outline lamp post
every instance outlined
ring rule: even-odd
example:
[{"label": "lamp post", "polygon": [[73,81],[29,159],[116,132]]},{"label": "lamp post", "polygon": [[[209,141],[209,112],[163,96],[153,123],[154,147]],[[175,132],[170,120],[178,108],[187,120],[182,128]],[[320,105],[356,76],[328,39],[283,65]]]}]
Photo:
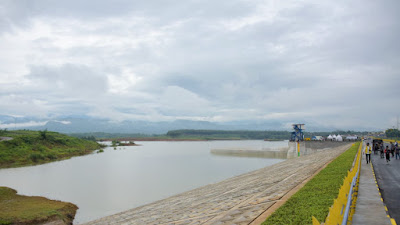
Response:
[{"label": "lamp post", "polygon": [[297,144],[298,157],[300,157],[300,142],[298,139]]}]

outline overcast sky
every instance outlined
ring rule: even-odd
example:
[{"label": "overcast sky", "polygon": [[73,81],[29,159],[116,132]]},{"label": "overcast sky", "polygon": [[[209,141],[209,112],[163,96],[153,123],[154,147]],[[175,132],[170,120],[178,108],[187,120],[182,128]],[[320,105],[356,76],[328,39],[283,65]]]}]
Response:
[{"label": "overcast sky", "polygon": [[266,121],[305,122],[328,125],[345,129],[377,128],[382,129],[396,125],[396,117],[400,112],[400,0],[341,0],[331,1],[309,0],[302,1],[248,0],[205,1],[195,0],[149,0],[145,1],[117,0],[113,1],[87,0],[54,1],[50,0],[0,0],[0,115],[33,116],[43,118],[73,115],[83,115],[118,120],[141,120],[160,121],[180,119],[219,121],[255,120]]}]

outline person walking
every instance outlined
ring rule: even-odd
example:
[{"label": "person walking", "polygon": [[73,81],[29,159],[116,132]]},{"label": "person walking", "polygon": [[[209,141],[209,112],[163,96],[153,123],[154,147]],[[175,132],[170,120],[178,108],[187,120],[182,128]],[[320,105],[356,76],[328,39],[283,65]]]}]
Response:
[{"label": "person walking", "polygon": [[390,151],[389,146],[386,146],[385,152],[387,164],[389,163],[390,159]]},{"label": "person walking", "polygon": [[377,154],[377,152],[380,152],[379,149],[378,143],[376,143],[374,147],[374,154]]},{"label": "person walking", "polygon": [[398,145],[395,145],[396,159],[396,161],[398,157],[400,160],[400,147],[399,149]]},{"label": "person walking", "polygon": [[380,157],[382,160],[385,156],[384,155],[384,149],[380,147],[382,146],[378,145],[378,148],[380,153]]},{"label": "person walking", "polygon": [[366,160],[367,164],[371,161],[371,147],[368,142],[365,147]]},{"label": "person walking", "polygon": [[394,157],[395,149],[395,147],[393,143],[391,141],[390,144],[390,151],[392,155],[392,157]]}]

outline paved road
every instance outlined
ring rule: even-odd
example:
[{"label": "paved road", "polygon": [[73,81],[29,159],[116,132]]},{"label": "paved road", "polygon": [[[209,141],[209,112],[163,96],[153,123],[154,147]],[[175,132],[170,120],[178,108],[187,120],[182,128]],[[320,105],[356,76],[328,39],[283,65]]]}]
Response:
[{"label": "paved road", "polygon": [[388,165],[385,159],[381,159],[379,155],[372,154],[371,156],[377,181],[383,198],[389,212],[389,215],[396,220],[398,224],[400,221],[400,160],[396,160],[395,158],[391,158],[391,160]]}]

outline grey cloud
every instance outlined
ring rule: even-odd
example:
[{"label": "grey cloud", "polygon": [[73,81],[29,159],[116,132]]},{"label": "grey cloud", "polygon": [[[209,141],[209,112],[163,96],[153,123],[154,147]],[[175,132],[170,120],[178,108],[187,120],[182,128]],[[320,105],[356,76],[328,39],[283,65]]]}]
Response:
[{"label": "grey cloud", "polygon": [[12,11],[6,14],[10,20],[14,22],[27,20],[31,17],[37,16],[65,18],[92,19],[98,19],[112,17],[117,17],[130,14],[146,17],[150,15],[154,18],[156,22],[161,24],[184,18],[200,17],[217,18],[226,17],[226,15],[233,16],[241,16],[248,13],[247,10],[254,8],[252,4],[237,0],[233,1],[222,1],[211,4],[202,1],[192,0],[183,2],[174,0],[142,1],[116,0],[117,1],[97,1],[93,0],[83,1],[76,0],[66,1],[38,0],[32,1],[27,0],[19,1],[5,0],[3,4],[5,9]]},{"label": "grey cloud", "polygon": [[30,74],[26,78],[31,80],[32,84],[37,87],[39,92],[59,93],[59,94],[63,95],[91,97],[95,98],[107,91],[107,83],[104,77],[87,67],[87,66],[66,64],[60,67],[32,66]]},{"label": "grey cloud", "polygon": [[0,7],[0,33],[5,32],[11,31],[13,26],[28,27],[30,24],[29,18],[33,16],[34,12],[30,9],[33,3],[33,1],[25,0],[17,1],[9,0],[5,0],[1,2]]},{"label": "grey cloud", "polygon": [[[35,32],[50,29],[49,36],[40,36],[27,44],[33,50],[20,57],[32,57],[35,63],[25,65],[30,72],[20,90],[13,91],[15,84],[0,85],[0,92],[5,95],[18,94],[23,99],[24,93],[46,101],[47,111],[55,111],[60,108],[84,114],[107,117],[142,118],[153,120],[180,118],[206,118],[232,120],[245,119],[290,121],[306,118],[314,123],[345,124],[374,119],[368,126],[384,127],[400,108],[397,103],[399,77],[399,39],[400,25],[398,13],[400,3],[394,0],[387,0],[378,2],[348,1],[324,2],[311,0],[302,2],[294,1],[281,2],[273,1],[221,1],[210,3],[202,1],[50,1],[8,1],[0,6],[4,9],[12,9],[1,15],[9,26],[18,26],[28,34],[31,28]],[[392,106],[393,112],[383,111],[370,107],[375,100]],[[47,25],[43,27],[25,27],[31,20]]]}]

